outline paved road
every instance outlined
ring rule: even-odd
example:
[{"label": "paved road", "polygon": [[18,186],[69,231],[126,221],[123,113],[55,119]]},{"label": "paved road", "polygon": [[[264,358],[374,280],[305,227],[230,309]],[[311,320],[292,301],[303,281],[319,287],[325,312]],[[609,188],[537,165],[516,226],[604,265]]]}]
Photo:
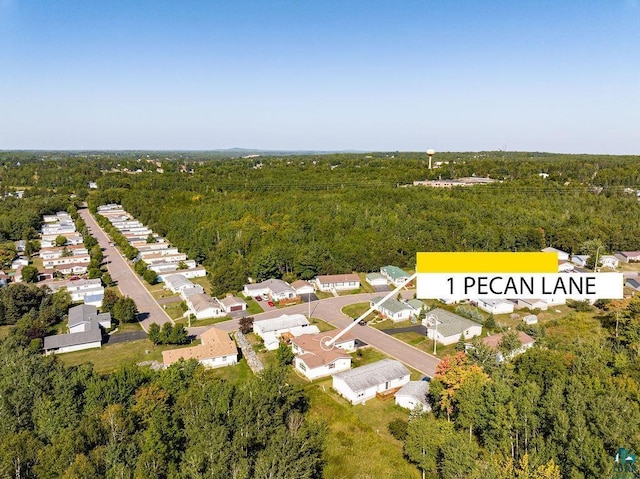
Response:
[{"label": "paved road", "polygon": [[[390,356],[395,358],[426,375],[432,377],[439,360],[435,357],[388,335],[383,332],[371,327],[358,325],[351,330],[359,339]],[[367,302],[380,294],[362,293],[364,294],[342,296],[330,298],[311,303],[311,315],[321,319],[339,328],[343,328],[351,324],[353,320],[340,312],[343,307],[354,303]],[[308,304],[303,304],[286,308],[254,315],[255,320],[269,319],[284,314],[292,314],[296,313],[307,314]],[[238,319],[215,324],[218,328],[228,331],[238,330]],[[210,326],[189,328],[189,333],[197,335],[210,328]],[[402,292],[404,298],[413,298],[414,290]]]},{"label": "paved road", "polygon": [[147,332],[149,324],[154,322],[161,325],[167,322],[173,322],[144,286],[139,278],[118,251],[115,246],[111,246],[108,237],[92,216],[88,209],[84,208],[77,211],[87,225],[91,234],[97,239],[98,243],[103,250],[104,260],[107,264],[107,268],[113,280],[117,282],[120,292],[124,295],[131,297],[135,302],[138,308],[141,327]]}]

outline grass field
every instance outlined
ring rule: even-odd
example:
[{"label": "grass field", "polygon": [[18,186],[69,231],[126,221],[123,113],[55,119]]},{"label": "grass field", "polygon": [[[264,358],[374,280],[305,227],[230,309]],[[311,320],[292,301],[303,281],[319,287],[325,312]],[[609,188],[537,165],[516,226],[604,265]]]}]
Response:
[{"label": "grass field", "polygon": [[101,348],[92,349],[56,355],[62,362],[68,365],[76,365],[89,362],[93,364],[96,371],[100,373],[108,373],[114,371],[124,364],[135,364],[144,361],[152,361],[150,360],[162,361],[162,351],[166,349],[172,349],[176,346],[155,346],[147,339],[142,340],[119,343],[111,345],[106,345]]},{"label": "grass field", "polygon": [[[342,308],[342,312],[346,315],[354,319],[358,317],[365,312],[370,308],[370,305],[367,301],[363,303],[357,303],[346,306]],[[377,317],[377,313],[371,312],[365,319],[366,321],[370,321]]]},{"label": "grass field", "polygon": [[420,478],[420,475],[416,467],[410,464],[403,458],[402,443],[394,438],[388,433],[387,426],[392,419],[407,419],[410,412],[395,405],[393,398],[385,401],[377,399],[370,400],[364,405],[353,406],[331,389],[331,378],[320,381],[306,384],[305,389],[310,399],[310,415],[312,419],[326,422],[328,430],[328,436],[325,443],[327,463],[323,477],[335,479],[375,479],[379,478],[400,479]]}]

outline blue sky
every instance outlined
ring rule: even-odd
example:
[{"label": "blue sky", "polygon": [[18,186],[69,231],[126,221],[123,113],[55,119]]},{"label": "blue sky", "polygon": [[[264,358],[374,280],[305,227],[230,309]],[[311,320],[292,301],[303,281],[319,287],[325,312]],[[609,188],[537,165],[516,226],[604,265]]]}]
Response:
[{"label": "blue sky", "polygon": [[640,5],[637,0],[566,1],[562,0],[281,0],[229,1],[99,0],[0,0],[0,149],[207,149],[237,147],[275,149],[420,151],[431,148],[441,151],[511,150],[589,153],[640,154]]}]

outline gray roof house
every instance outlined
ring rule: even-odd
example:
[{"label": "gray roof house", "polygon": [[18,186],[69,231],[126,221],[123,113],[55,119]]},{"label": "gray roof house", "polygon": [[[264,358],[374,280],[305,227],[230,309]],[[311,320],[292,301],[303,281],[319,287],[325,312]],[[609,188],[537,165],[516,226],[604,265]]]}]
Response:
[{"label": "gray roof house", "polygon": [[369,399],[374,398],[377,394],[386,392],[397,389],[409,382],[410,374],[409,370],[399,361],[390,359],[383,359],[383,360],[372,363],[347,371],[336,374],[332,376],[333,380],[332,386],[337,392],[348,400],[353,404],[363,404]]},{"label": "gray roof house", "polygon": [[69,309],[68,318],[68,325],[70,333],[79,333],[93,330],[101,326],[106,329],[111,327],[111,313],[98,313],[96,306],[92,305],[84,304]]},{"label": "gray roof house", "polygon": [[89,324],[87,331],[49,336],[45,337],[43,348],[46,354],[71,352],[86,349],[101,347],[102,337],[102,332],[97,322]]},{"label": "gray roof house", "polygon": [[480,324],[448,311],[440,308],[436,308],[427,312],[422,324],[427,327],[427,337],[445,345],[456,343],[460,340],[466,340],[482,334],[482,327]]},{"label": "gray roof house", "polygon": [[412,410],[417,410],[427,412],[431,410],[431,406],[428,399],[429,387],[429,381],[411,381],[406,384],[394,395],[396,404],[402,407]]},{"label": "gray roof house", "polygon": [[370,302],[370,307],[375,307],[378,312],[395,323],[396,322],[407,320],[412,316],[419,313],[411,306],[406,303],[393,298],[390,298],[380,304],[378,304],[384,297],[375,297]]}]

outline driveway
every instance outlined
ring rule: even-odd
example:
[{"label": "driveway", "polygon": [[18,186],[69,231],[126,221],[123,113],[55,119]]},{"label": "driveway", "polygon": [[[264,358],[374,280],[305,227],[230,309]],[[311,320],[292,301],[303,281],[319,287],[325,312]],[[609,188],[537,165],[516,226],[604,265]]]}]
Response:
[{"label": "driveway", "polygon": [[396,328],[384,329],[380,331],[390,335],[399,334],[401,333],[412,332],[420,334],[426,336],[427,332],[427,328],[422,325],[417,325],[413,326]]},{"label": "driveway", "polygon": [[[384,332],[371,327],[357,325],[350,330],[358,339],[372,346],[386,354],[397,359],[429,377],[433,377],[439,360],[433,356],[403,342]],[[352,324],[353,320],[342,313],[341,309],[350,304],[366,302],[379,295],[367,293],[348,295],[324,299],[311,303],[311,316],[319,318],[338,328],[344,328]],[[307,303],[278,310],[254,315],[255,320],[269,319],[284,314],[292,314],[297,313],[307,315],[308,307]],[[233,331],[238,329],[238,320],[232,320],[216,324],[217,327],[226,331]],[[189,333],[194,334],[200,334],[211,326],[189,328]],[[404,298],[413,298],[414,290],[400,291]]]},{"label": "driveway", "polygon": [[144,286],[139,278],[119,252],[115,246],[111,246],[107,235],[100,227],[87,209],[83,208],[78,211],[79,215],[85,222],[91,234],[95,237],[103,251],[104,261],[112,278],[116,282],[121,293],[132,298],[136,304],[139,312],[139,319],[142,327],[146,332],[150,324],[155,322],[160,325],[169,322],[174,323]]}]

